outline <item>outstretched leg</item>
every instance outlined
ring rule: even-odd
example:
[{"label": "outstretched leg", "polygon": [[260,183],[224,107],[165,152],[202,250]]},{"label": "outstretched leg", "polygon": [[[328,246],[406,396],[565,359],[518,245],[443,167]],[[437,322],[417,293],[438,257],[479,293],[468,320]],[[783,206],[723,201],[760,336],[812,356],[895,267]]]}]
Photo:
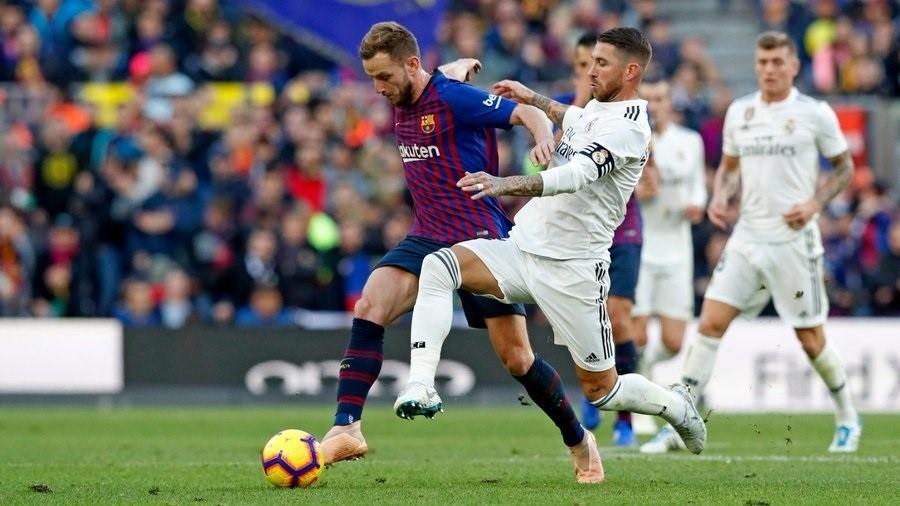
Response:
[{"label": "outstretched leg", "polygon": [[[730,324],[739,315],[739,310],[735,307],[720,301],[709,299],[704,299],[698,326],[698,333],[688,350],[682,370],[682,382],[691,387],[691,394],[695,401],[701,396],[712,375],[719,347],[723,336]],[[681,442],[672,427],[665,426],[649,441],[641,446],[640,451],[644,453],[662,453],[681,447]]]},{"label": "outstretched leg", "polygon": [[323,458],[326,464],[363,457],[369,449],[360,429],[362,413],[370,388],[379,375],[383,359],[383,349],[384,327],[409,310],[416,295],[417,278],[414,274],[395,267],[380,267],[373,271],[364,287],[361,299],[356,304],[350,338],[342,361],[338,379],[337,408],[332,429],[323,437],[322,444]]}]

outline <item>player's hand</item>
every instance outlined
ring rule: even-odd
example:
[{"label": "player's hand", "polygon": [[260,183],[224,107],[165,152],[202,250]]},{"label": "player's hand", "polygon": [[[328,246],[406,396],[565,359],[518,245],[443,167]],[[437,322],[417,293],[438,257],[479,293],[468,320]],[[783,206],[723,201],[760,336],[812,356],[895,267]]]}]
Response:
[{"label": "player's hand", "polygon": [[529,104],[531,99],[534,95],[533,91],[518,81],[510,80],[503,80],[494,84],[491,89],[492,93],[515,101],[521,103]]},{"label": "player's hand", "polygon": [[645,167],[642,174],[635,187],[634,194],[639,201],[643,201],[655,198],[658,194],[659,190],[659,175],[654,165],[648,163]]},{"label": "player's hand", "polygon": [[529,157],[532,163],[539,165],[545,168],[548,166],[552,158],[555,146],[553,139],[549,140],[538,142],[530,152]]},{"label": "player's hand", "polygon": [[793,206],[788,211],[783,214],[783,218],[788,226],[794,230],[798,230],[803,228],[813,216],[821,210],[819,203],[814,198],[807,201]]},{"label": "player's hand", "polygon": [[728,228],[727,215],[727,210],[728,206],[727,201],[723,201],[722,199],[718,199],[714,197],[707,210],[707,214],[711,222],[717,227],[724,230]]},{"label": "player's hand", "polygon": [[467,82],[482,69],[482,65],[480,61],[474,58],[461,58],[443,65],[438,68],[446,77],[460,81]]},{"label": "player's hand", "polygon": [[475,173],[466,172],[466,175],[457,182],[457,186],[466,192],[475,194],[470,197],[473,200],[478,200],[485,197],[492,196],[497,196],[500,194],[498,190],[499,185],[498,183],[502,178],[494,176],[482,171]]},{"label": "player's hand", "polygon": [[698,223],[702,220],[703,216],[703,209],[699,206],[694,205],[690,205],[684,208],[684,215],[690,222],[694,224]]}]

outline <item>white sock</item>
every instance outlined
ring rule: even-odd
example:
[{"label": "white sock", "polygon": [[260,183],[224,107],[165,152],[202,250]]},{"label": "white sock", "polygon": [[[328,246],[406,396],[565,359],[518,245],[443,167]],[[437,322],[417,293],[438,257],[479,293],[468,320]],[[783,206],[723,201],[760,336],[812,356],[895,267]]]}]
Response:
[{"label": "white sock", "polygon": [[855,424],[857,420],[857,413],[852,402],[847,384],[846,372],[840,356],[827,342],[822,351],[815,359],[811,360],[812,365],[829,389],[836,408],[836,420],[838,424]]},{"label": "white sock", "polygon": [[648,378],[652,378],[652,369],[655,364],[670,359],[677,354],[668,349],[663,343],[661,338],[657,339],[649,338],[639,362],[639,372]]},{"label": "white sock", "polygon": [[617,381],[607,396],[590,402],[600,409],[608,411],[629,411],[635,413],[660,416],[670,423],[680,424],[685,416],[686,408],[684,399],[678,395],[650,381],[639,374],[626,374],[618,377]]},{"label": "white sock", "polygon": [[688,350],[682,372],[682,382],[691,387],[691,393],[695,400],[702,394],[712,375],[719,346],[721,342],[721,338],[710,337],[698,334]]},{"label": "white sock", "polygon": [[458,260],[449,249],[444,248],[425,257],[419,279],[418,293],[413,312],[411,328],[411,352],[409,381],[422,383],[433,388],[443,343],[451,328],[453,307],[453,291],[461,286],[461,275]]}]

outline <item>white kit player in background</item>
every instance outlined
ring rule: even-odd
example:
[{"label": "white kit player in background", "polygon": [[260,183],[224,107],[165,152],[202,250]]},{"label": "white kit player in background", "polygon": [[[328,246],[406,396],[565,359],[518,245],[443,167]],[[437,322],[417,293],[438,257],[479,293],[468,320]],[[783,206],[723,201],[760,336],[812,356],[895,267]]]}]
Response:
[{"label": "white kit player in background", "polygon": [[[443,342],[450,330],[453,291],[460,288],[505,302],[537,303],[553,327],[556,342],[569,348],[585,396],[600,409],[659,415],[673,424],[689,449],[698,454],[704,447],[707,430],[684,384],[665,389],[636,374],[617,375],[611,329],[605,303],[609,285],[609,249],[615,229],[623,219],[626,203],[645,165],[651,134],[646,114],[646,102],[638,99],[637,89],[651,53],[649,43],[638,29],[617,27],[600,35],[592,53],[593,63],[590,73],[593,98],[583,109],[555,102],[511,80],[495,84],[495,93],[542,109],[564,133],[554,153],[554,167],[535,175],[502,178],[481,172],[460,179],[461,190],[473,193],[472,198],[506,195],[534,196],[517,215],[508,240],[469,240],[429,255],[424,261],[412,320],[410,380],[393,406],[399,417],[408,418],[428,412],[440,401],[433,386]],[[570,448],[579,482],[595,483],[603,480],[603,471],[594,436],[587,430],[581,445]]]},{"label": "white kit player in background", "polygon": [[[700,395],[712,374],[718,347],[730,323],[740,314],[757,315],[771,296],[781,319],[792,326],[812,365],[830,391],[836,408],[836,430],[829,452],[856,452],[863,429],[851,399],[845,370],[837,351],[826,342],[824,330],[828,309],[823,272],[823,249],[816,217],[847,185],[853,172],[852,160],[835,114],[827,103],[802,95],[791,85],[800,65],[793,42],[785,33],[765,32],[757,40],[755,65],[760,91],[731,103],[726,116],[723,135],[723,158],[716,175],[714,194],[707,213],[714,224],[724,229],[728,201],[742,188],[740,216],[711,280],[704,299],[696,338],[687,353],[682,380],[694,386],[694,395]],[[667,426],[641,448],[642,452],[662,452],[678,446],[678,436]],[[820,154],[830,161],[832,168],[817,189]]]},{"label": "white kit player in background", "polygon": [[[644,181],[634,190],[640,201],[644,235],[640,269],[633,312],[637,344],[644,347],[638,372],[651,379],[653,366],[678,354],[681,349],[687,324],[694,315],[693,292],[693,251],[691,224],[702,220],[707,198],[705,175],[704,145],[700,134],[674,122],[670,84],[664,81],[642,83],[639,95],[647,101],[653,135],[651,146],[653,164],[645,172]],[[657,431],[651,417],[635,416],[634,427],[639,434],[653,434]],[[647,339],[647,324],[650,317],[658,317],[661,331],[660,339]]]}]

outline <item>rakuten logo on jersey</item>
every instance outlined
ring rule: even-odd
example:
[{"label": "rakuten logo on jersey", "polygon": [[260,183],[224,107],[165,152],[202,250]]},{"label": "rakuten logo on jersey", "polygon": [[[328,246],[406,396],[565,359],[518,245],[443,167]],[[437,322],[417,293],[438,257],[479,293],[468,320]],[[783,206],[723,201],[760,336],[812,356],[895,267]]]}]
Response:
[{"label": "rakuten logo on jersey", "polygon": [[434,145],[422,146],[415,144],[411,145],[399,144],[398,146],[401,156],[403,162],[421,161],[441,156],[439,148]]}]

